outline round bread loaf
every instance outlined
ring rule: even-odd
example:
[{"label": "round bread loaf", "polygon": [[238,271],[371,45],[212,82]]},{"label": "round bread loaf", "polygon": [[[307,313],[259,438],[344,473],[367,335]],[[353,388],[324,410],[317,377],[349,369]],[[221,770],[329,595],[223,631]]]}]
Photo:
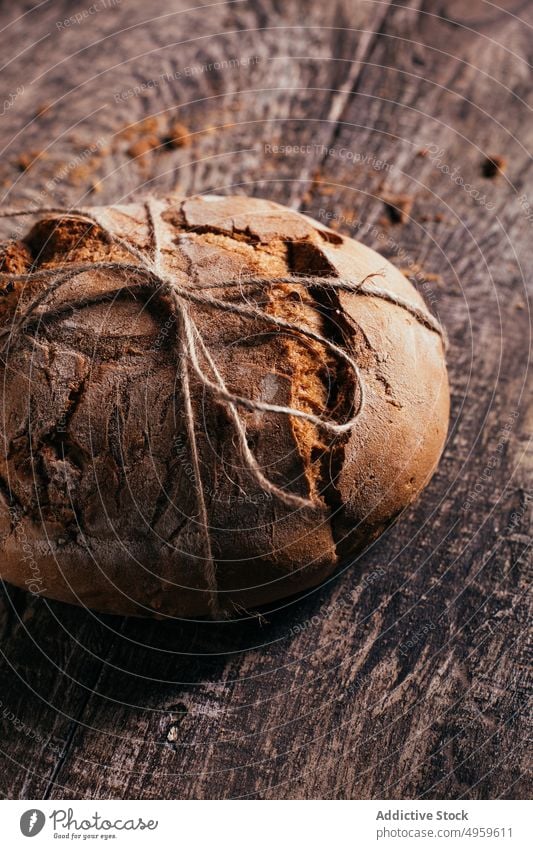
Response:
[{"label": "round bread loaf", "polygon": [[75,212],[44,211],[23,239],[2,246],[0,320],[3,334],[0,483],[0,570],[3,579],[37,594],[117,614],[188,617],[237,615],[320,584],[342,562],[369,544],[418,495],[434,471],[445,441],[449,412],[449,394],[442,334],[409,280],[377,253],[305,216],[268,201],[242,197],[204,196],[161,200]]}]

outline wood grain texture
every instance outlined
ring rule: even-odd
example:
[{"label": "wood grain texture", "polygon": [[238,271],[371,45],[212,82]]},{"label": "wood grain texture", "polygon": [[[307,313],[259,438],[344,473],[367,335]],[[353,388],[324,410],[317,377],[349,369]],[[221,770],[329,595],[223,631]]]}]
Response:
[{"label": "wood grain texture", "polygon": [[[203,8],[199,3],[123,0],[77,22],[63,23],[78,10],[64,0],[39,6],[4,4],[0,31],[6,92],[14,96],[0,123],[2,203],[107,203],[168,191],[258,194],[300,209],[377,249],[407,271],[449,331],[453,414],[448,443],[438,472],[423,496],[364,556],[319,590],[267,614],[266,620],[215,625],[195,623],[161,624],[99,616],[4,587],[1,600],[0,722],[2,735],[0,793],[13,798],[522,798],[529,794],[527,737],[530,688],[528,645],[531,455],[527,454],[531,420],[529,369],[530,325],[526,287],[533,258],[532,4],[469,2],[316,2],[267,0],[218,3]],[[127,152],[140,133],[128,125],[156,115],[163,128],[176,114],[191,133],[191,144],[133,157]],[[485,157],[504,157],[504,172],[486,177]],[[20,154],[44,153],[29,169],[21,171]]]}]

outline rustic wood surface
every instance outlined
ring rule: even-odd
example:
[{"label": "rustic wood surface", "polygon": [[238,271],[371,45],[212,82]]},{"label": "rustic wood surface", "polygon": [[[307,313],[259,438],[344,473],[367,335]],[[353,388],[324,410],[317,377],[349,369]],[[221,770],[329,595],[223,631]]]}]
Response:
[{"label": "rustic wood surface", "polygon": [[[521,798],[528,795],[528,556],[532,457],[527,458],[530,325],[526,287],[533,265],[532,2],[406,0],[401,5],[383,0],[231,0],[202,5],[194,0],[2,3],[0,39],[5,96],[0,124],[2,204],[106,203],[171,191],[257,194],[288,204],[368,243],[406,270],[449,330],[452,419],[444,458],[426,493],[373,548],[324,587],[257,620],[215,625],[196,623],[162,624],[100,616],[3,586],[0,611],[1,795],[12,798]],[[189,142],[142,152],[145,135],[164,133],[176,117],[189,129]],[[130,125],[151,116],[157,120],[139,127]]]}]

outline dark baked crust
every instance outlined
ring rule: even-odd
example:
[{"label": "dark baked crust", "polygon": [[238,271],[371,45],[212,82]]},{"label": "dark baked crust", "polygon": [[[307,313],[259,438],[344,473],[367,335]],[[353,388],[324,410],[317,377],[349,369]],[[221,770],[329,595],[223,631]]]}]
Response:
[{"label": "dark baked crust", "polygon": [[[56,303],[83,293],[107,293],[109,299],[43,322],[8,354],[2,377],[2,434],[0,522],[3,579],[55,598],[123,614],[195,616],[208,613],[208,593],[199,553],[199,527],[176,362],[176,329],[163,300],[126,293],[116,274],[82,273],[56,295]],[[326,508],[321,515],[287,507],[263,491],[236,456],[234,434],[226,411],[207,397],[196,380],[192,384],[202,468],[221,603],[228,612],[249,609],[318,584],[337,567],[340,558],[363,548],[420,492],[436,467],[446,434],[449,411],[448,385],[441,338],[403,309],[374,297],[338,294],[347,317],[342,318],[333,299],[297,286],[282,285],[244,293],[247,298],[267,300],[266,310],[326,334],[355,350],[365,386],[366,404],[353,432],[334,444],[310,424],[275,413],[243,413],[254,452],[270,479],[302,496],[312,496]],[[200,197],[187,199],[171,198],[162,204],[164,262],[181,284],[199,286],[247,276],[270,278],[296,272],[360,278],[384,269],[381,285],[421,306],[423,301],[402,274],[375,252],[279,205],[257,199]],[[354,403],[357,390],[344,368],[320,347],[285,333],[267,333],[264,323],[195,306],[193,315],[227,383],[239,394],[342,418]],[[125,257],[95,226],[58,217],[39,222],[18,247],[4,253],[4,269],[20,272],[30,256],[35,267]],[[105,226],[147,250],[150,234],[142,204],[98,210]],[[8,323],[16,306],[30,297],[38,284],[3,292],[0,319]],[[244,297],[229,288],[223,298]]]}]

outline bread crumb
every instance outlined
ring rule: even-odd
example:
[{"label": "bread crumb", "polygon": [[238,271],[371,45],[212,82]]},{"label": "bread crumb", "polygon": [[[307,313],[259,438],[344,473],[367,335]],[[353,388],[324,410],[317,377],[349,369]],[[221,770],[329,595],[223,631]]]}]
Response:
[{"label": "bread crumb", "polygon": [[503,173],[505,171],[507,164],[507,160],[500,155],[494,155],[487,155],[482,164],[481,169],[482,174],[485,178],[492,179]]},{"label": "bread crumb", "polygon": [[51,107],[51,104],[47,102],[44,102],[37,107],[35,111],[34,117],[37,118],[41,117],[43,115],[49,111]]},{"label": "bread crumb", "polygon": [[382,198],[389,220],[393,223],[398,223],[405,224],[409,218],[414,200],[412,196],[403,194],[393,195],[388,194]]},{"label": "bread crumb", "polygon": [[170,148],[178,148],[188,146],[191,144],[191,136],[187,127],[179,121],[173,121],[170,125],[166,134],[164,135],[162,140],[165,145]]},{"label": "bread crumb", "polygon": [[144,156],[159,146],[160,143],[158,137],[154,135],[150,135],[142,137],[129,146],[126,153],[132,158],[136,158]]},{"label": "bread crumb", "polygon": [[415,263],[407,267],[400,267],[399,270],[407,279],[413,278],[429,282],[441,282],[443,277],[439,274],[425,271],[419,264]]},{"label": "bread crumb", "polygon": [[155,117],[149,117],[135,123],[128,125],[118,132],[117,138],[121,139],[130,140],[138,139],[147,135],[157,135],[159,131],[159,120]]},{"label": "bread crumb", "polygon": [[32,167],[38,159],[47,157],[43,151],[35,150],[21,153],[17,158],[16,163],[20,171],[24,172]]},{"label": "bread crumb", "polygon": [[89,161],[83,162],[71,169],[68,175],[68,182],[72,185],[78,186],[86,183],[91,176],[96,167],[98,167],[100,163],[100,157],[92,157]]}]

